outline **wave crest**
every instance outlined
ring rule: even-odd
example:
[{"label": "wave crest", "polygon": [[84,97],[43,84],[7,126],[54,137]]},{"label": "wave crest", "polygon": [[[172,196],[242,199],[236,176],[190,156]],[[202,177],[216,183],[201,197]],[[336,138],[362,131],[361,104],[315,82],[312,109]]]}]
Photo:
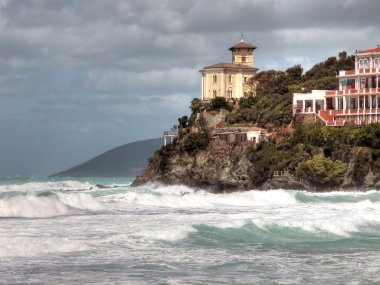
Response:
[{"label": "wave crest", "polygon": [[25,217],[29,218],[48,217],[71,214],[74,210],[91,211],[98,211],[104,209],[103,205],[96,201],[91,195],[84,193],[57,193],[44,191],[43,193],[28,193],[24,195],[14,195],[0,199],[0,217]]}]

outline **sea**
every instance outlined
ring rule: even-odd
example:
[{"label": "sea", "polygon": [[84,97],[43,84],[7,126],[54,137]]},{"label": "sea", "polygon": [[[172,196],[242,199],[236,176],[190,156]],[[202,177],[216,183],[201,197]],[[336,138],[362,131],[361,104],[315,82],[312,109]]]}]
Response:
[{"label": "sea", "polygon": [[380,284],[380,191],[313,193],[291,190],[251,191],[223,194],[214,194],[181,186],[167,186],[151,184],[135,188],[129,186],[132,180],[127,178],[17,178],[0,178],[0,284]]}]

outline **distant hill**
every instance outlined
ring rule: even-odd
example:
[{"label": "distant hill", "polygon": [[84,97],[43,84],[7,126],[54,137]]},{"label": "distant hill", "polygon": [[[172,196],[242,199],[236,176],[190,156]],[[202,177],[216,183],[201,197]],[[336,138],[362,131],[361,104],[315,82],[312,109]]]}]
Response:
[{"label": "distant hill", "polygon": [[52,177],[134,177],[143,169],[147,166],[149,157],[153,155],[154,151],[161,147],[163,143],[162,138],[157,138],[130,143],[117,147],[99,155],[92,159],[79,165],[70,168],[62,172],[50,175]]}]

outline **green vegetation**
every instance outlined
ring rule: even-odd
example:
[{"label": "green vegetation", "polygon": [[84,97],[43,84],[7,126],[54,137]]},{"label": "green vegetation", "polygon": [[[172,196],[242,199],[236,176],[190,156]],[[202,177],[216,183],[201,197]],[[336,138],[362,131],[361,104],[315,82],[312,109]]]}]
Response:
[{"label": "green vegetation", "polygon": [[185,116],[187,115],[183,116],[179,118],[178,119],[179,124],[182,128],[186,128],[189,120],[187,116]]},{"label": "green vegetation", "polygon": [[[360,186],[364,184],[366,175],[371,172],[380,179],[380,124],[376,123],[358,127],[328,127],[320,125],[316,125],[305,127],[300,126],[296,128],[279,143],[268,142],[258,145],[257,150],[251,150],[250,158],[255,167],[251,176],[256,185],[260,185],[264,181],[273,174],[274,170],[285,170],[294,175],[301,177],[322,189],[342,185],[345,175],[351,179],[352,185]],[[351,170],[348,168],[351,164]]]},{"label": "green vegetation", "polygon": [[[247,147],[246,154],[251,165],[248,170],[248,174],[251,185],[258,187],[272,177],[274,171],[286,171],[292,175],[302,178],[321,191],[335,187],[347,187],[368,185],[368,180],[380,181],[380,124],[376,123],[358,127],[353,126],[341,127],[327,127],[321,124],[305,125],[298,126],[276,143],[274,139]],[[254,80],[258,84],[255,96],[243,97],[239,102],[239,108],[230,114],[227,119],[228,124],[247,123],[256,124],[261,127],[274,127],[275,130],[290,123],[292,119],[292,92],[307,92],[313,89],[336,89],[339,83],[335,73],[340,69],[354,69],[354,59],[345,52],[340,52],[338,58],[332,56],[323,62],[316,65],[305,73],[300,65],[296,65],[284,71],[269,70],[258,73]],[[218,113],[220,109],[233,110],[232,106],[222,97],[217,97],[207,104],[199,99],[192,99],[190,108],[192,113],[190,117],[184,116],[178,119],[181,129],[179,139],[174,145],[161,148],[156,154],[152,161],[161,172],[167,169],[170,155],[181,153],[195,156],[198,151],[208,148],[210,143],[210,130],[201,112]],[[189,128],[197,126],[198,133],[194,133],[194,129]]]},{"label": "green vegetation", "polygon": [[338,186],[343,182],[345,174],[347,170],[347,164],[342,162],[338,160],[334,161],[331,159],[317,156],[309,160],[299,163],[296,170],[297,176],[301,177],[305,177],[316,185],[325,186]]},{"label": "green vegetation", "polygon": [[309,92],[313,89],[333,90],[338,88],[338,80],[335,76],[339,70],[347,70],[354,69],[354,56],[348,56],[344,51],[339,54],[338,58],[334,57],[330,57],[326,61],[316,65],[303,75],[303,69],[300,65],[296,65],[284,71],[279,71],[271,70],[259,72],[255,79],[258,84],[255,97],[242,98],[239,103],[240,107],[236,113],[229,116],[228,121],[230,124],[243,123],[256,123],[261,127],[273,126],[278,127],[289,124],[292,119],[292,93],[297,92]]},{"label": "green vegetation", "polygon": [[230,111],[232,110],[232,106],[228,104],[228,103],[224,97],[216,97],[211,100],[211,110],[217,110],[224,109]]},{"label": "green vegetation", "polygon": [[372,158],[372,150],[366,147],[358,147],[353,150],[354,156],[353,178],[353,179],[358,185],[362,185],[364,183],[364,179],[365,177],[368,173],[371,168]]},{"label": "green vegetation", "polygon": [[182,142],[181,146],[187,153],[192,154],[193,154],[200,150],[205,149],[209,146],[210,140],[206,133],[194,133],[186,136]]}]

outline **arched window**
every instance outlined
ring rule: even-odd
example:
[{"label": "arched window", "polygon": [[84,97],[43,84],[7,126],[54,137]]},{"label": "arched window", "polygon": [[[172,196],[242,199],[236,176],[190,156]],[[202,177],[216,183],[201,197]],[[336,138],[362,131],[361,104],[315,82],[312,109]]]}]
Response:
[{"label": "arched window", "polygon": [[230,86],[227,93],[228,97],[228,98],[232,98],[232,89]]},{"label": "arched window", "polygon": [[374,68],[380,68],[380,58],[375,58],[374,61]]},{"label": "arched window", "polygon": [[359,61],[359,69],[363,69],[364,67],[364,61],[365,60],[361,59]]},{"label": "arched window", "polygon": [[364,68],[367,69],[369,68],[369,63],[368,59],[364,59]]},{"label": "arched window", "polygon": [[213,92],[213,98],[217,97],[216,96],[217,91],[214,89]]}]

